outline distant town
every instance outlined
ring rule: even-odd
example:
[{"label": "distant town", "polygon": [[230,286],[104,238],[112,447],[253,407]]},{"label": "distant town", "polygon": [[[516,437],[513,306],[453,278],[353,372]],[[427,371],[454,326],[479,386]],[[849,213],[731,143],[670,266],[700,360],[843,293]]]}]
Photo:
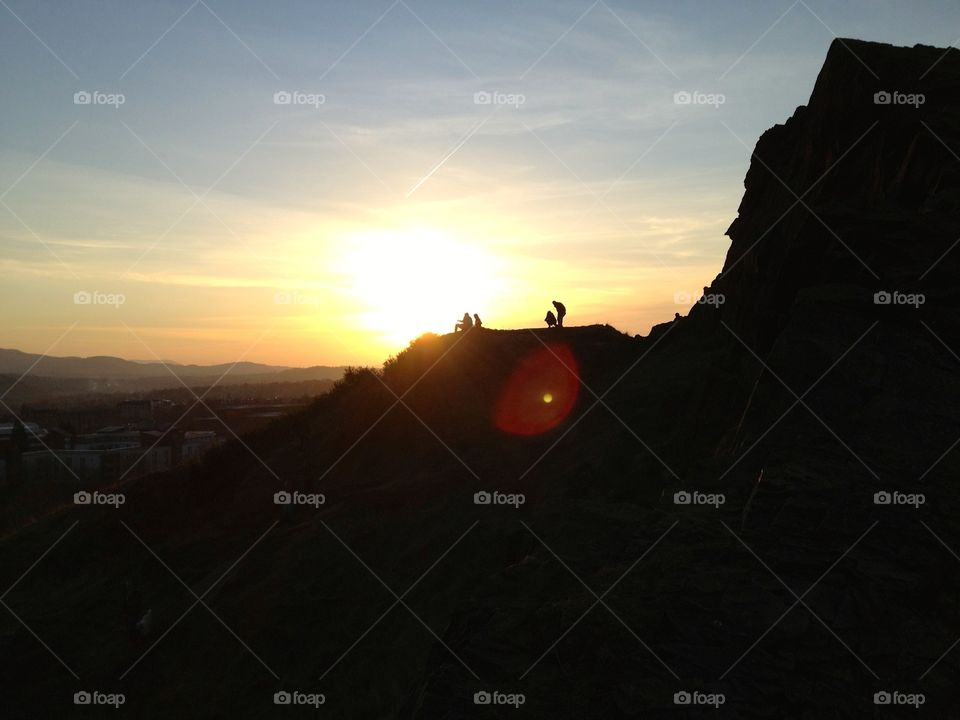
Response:
[{"label": "distant town", "polygon": [[[205,390],[199,387],[194,394],[187,390],[153,391],[154,397],[109,401],[109,396],[49,403],[24,404],[15,419],[0,423],[0,484],[7,487],[29,484],[70,483],[86,488],[110,484],[119,480],[167,470],[197,460],[212,448],[229,439],[256,430],[270,421],[303,407],[315,396],[329,389],[333,381],[311,381],[303,383],[275,383],[268,388],[246,387],[244,393],[236,392],[238,386],[227,386],[224,390],[197,402]],[[275,391],[271,397],[263,397],[267,389]]]},{"label": "distant town", "polygon": [[[304,407],[316,397],[330,390],[344,371],[340,367],[284,368],[247,363],[236,366],[175,366],[173,375],[161,364],[150,365],[114,358],[52,358],[0,349],[0,513],[22,519],[63,497],[63,489],[90,490],[197,462],[213,448],[257,430],[273,420]],[[220,382],[229,374],[230,384]]]}]

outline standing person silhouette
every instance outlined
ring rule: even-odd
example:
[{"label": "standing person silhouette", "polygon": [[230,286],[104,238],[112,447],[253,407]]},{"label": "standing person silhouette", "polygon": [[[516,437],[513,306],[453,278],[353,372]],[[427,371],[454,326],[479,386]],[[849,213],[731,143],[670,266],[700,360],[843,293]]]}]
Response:
[{"label": "standing person silhouette", "polygon": [[557,327],[563,327],[563,320],[566,314],[566,309],[564,304],[559,301],[555,300],[551,302],[555,308],[557,312]]}]

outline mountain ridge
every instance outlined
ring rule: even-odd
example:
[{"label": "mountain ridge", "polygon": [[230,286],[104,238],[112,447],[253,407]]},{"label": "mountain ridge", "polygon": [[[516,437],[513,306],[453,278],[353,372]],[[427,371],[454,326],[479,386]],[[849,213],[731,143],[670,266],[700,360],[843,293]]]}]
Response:
[{"label": "mountain ridge", "polygon": [[246,361],[209,365],[164,363],[157,361],[135,361],[112,356],[52,356],[44,354],[27,353],[19,350],[0,348],[0,374],[22,373],[29,370],[37,376],[58,377],[101,378],[166,376],[172,369],[177,375],[199,377],[220,375],[229,371],[244,375],[277,374],[289,371],[306,372],[320,372],[329,371],[329,377],[316,379],[335,379],[342,374],[344,366],[312,366],[303,368],[288,366],[277,366]]}]

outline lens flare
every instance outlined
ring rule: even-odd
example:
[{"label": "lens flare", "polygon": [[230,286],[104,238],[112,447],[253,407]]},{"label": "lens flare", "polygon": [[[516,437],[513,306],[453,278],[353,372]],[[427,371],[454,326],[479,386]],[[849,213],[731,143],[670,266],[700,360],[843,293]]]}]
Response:
[{"label": "lens flare", "polygon": [[576,402],[580,387],[578,363],[569,347],[561,343],[555,343],[547,347],[542,347],[524,357],[517,365],[506,384],[497,403],[494,419],[496,427],[505,432],[518,435],[537,435],[555,428],[566,419]]}]

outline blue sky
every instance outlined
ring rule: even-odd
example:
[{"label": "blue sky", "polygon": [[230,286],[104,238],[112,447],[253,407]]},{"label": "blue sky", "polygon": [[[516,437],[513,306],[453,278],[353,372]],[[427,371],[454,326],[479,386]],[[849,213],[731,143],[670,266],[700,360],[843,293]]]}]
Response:
[{"label": "blue sky", "polygon": [[[1,344],[41,353],[61,337],[52,354],[112,354],[214,362],[246,357],[278,363],[375,362],[407,341],[405,333],[437,328],[438,316],[425,312],[432,280],[444,271],[424,257],[412,268],[398,255],[376,249],[398,243],[453,263],[462,256],[478,279],[469,296],[451,298],[451,322],[467,301],[498,326],[536,325],[553,293],[572,300],[579,322],[609,322],[635,333],[674,315],[674,294],[703,287],[717,273],[729,243],[723,233],[736,214],[749,153],[730,130],[751,147],[760,133],[806,102],[833,34],[900,44],[952,45],[960,38],[960,5],[948,2],[498,2],[191,2],[33,2],[5,0],[0,9],[0,81],[5,105],[0,124],[0,248],[5,281],[0,300],[21,310],[0,320]],[[387,280],[383,293],[357,297],[356,289],[383,285],[383,271],[364,278],[356,247],[399,264],[407,282]],[[77,307],[72,295],[86,289],[123,294],[123,307]],[[724,95],[721,106],[674,104],[678,90]],[[76,105],[77,91],[123,94],[123,105]],[[274,94],[283,91],[323,96],[322,105],[275,105]],[[505,104],[476,104],[477,92],[499,93]],[[408,316],[401,328],[385,328],[398,309]],[[306,302],[277,303],[276,292],[290,293]],[[267,329],[267,337],[252,351],[249,344]],[[437,243],[457,248],[448,257]]]}]

